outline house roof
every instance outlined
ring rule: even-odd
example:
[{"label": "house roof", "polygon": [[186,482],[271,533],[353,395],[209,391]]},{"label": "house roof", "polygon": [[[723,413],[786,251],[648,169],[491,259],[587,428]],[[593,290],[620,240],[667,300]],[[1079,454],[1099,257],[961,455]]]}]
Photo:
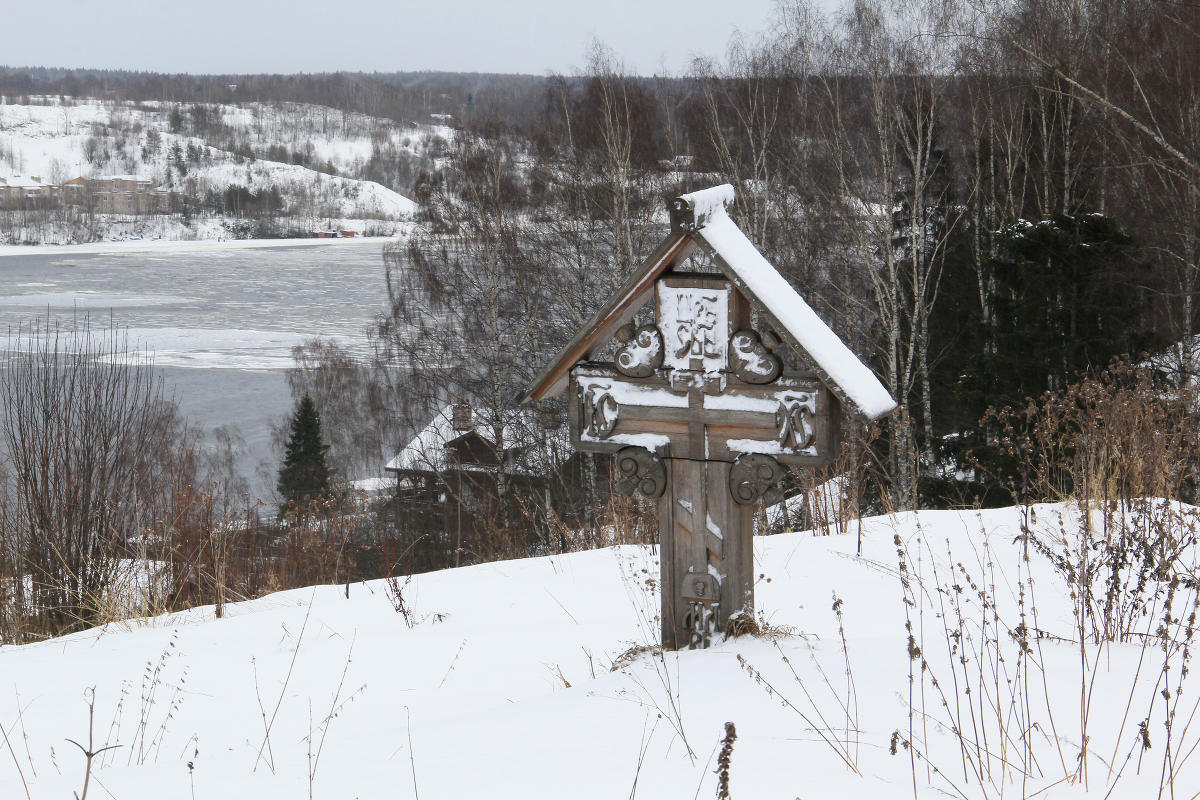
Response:
[{"label": "house roof", "polygon": [[[496,443],[495,430],[491,425],[479,425],[465,431],[455,431],[453,424],[453,404],[447,404],[433,418],[384,468],[391,472],[414,471],[419,472],[439,472],[460,468],[466,471],[493,471],[480,465],[459,464],[447,457],[446,448],[473,435],[494,447]],[[570,452],[570,443],[561,431],[547,431],[546,448],[529,447],[527,432],[539,424],[535,414],[530,409],[513,409],[506,417],[502,431],[506,444],[504,456],[504,471],[510,474],[536,475],[545,473],[551,465],[546,462],[557,455],[563,460]]]},{"label": "house roof", "polygon": [[792,344],[830,390],[851,408],[868,419],[876,419],[894,410],[897,404],[871,370],[861,362],[764,257],[728,216],[725,209],[735,198],[734,188],[727,184],[676,197],[671,206],[672,232],[619,290],[610,297],[576,339],[569,343],[540,375],[524,399],[537,401],[560,392],[565,386],[569,371],[588,351],[605,346],[620,325],[632,318],[651,296],[655,279],[698,246],[707,251],[723,274],[770,318],[780,336]]},{"label": "house roof", "polygon": [[0,178],[0,182],[10,187],[17,188],[39,188],[52,187],[52,184],[48,184],[37,178],[22,176],[9,176]]},{"label": "house roof", "polygon": [[390,471],[396,470],[441,471],[448,463],[444,453],[445,447],[451,442],[461,438],[464,432],[454,430],[452,422],[452,405],[446,405],[434,417],[385,467]]}]

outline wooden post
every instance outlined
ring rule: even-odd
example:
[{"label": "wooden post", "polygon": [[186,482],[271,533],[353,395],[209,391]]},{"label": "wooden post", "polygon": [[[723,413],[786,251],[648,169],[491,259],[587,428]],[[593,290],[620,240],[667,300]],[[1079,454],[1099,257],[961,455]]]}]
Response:
[{"label": "wooden post", "polygon": [[730,463],[684,459],[667,459],[668,487],[658,501],[659,518],[662,606],[662,639],[665,648],[706,647],[714,634],[723,632],[730,619],[739,612],[753,613],[753,594],[752,505],[740,505],[734,501],[729,488]]}]

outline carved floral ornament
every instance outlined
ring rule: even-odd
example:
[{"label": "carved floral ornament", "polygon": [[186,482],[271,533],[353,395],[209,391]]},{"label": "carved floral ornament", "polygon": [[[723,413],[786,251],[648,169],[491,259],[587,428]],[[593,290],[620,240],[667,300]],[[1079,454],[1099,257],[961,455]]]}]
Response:
[{"label": "carved floral ornament", "polygon": [[655,325],[646,325],[635,329],[631,323],[618,330],[617,338],[623,345],[618,349],[614,362],[616,367],[621,373],[630,377],[642,378],[651,376],[662,366],[664,359],[664,348],[663,337]]}]

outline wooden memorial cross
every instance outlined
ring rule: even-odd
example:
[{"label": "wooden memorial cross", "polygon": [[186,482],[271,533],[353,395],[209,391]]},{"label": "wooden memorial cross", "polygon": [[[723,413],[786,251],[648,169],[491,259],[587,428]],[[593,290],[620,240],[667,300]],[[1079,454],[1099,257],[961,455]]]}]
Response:
[{"label": "wooden memorial cross", "polygon": [[[665,648],[704,647],[737,613],[753,613],[752,515],[759,500],[774,498],[786,464],[820,466],[836,456],[842,405],[870,420],[891,412],[896,404],[876,378],[817,316],[729,219],[724,209],[733,199],[733,188],[727,185],[681,196],[671,204],[672,232],[536,381],[525,399],[538,401],[567,389],[572,440],[577,449],[613,453],[620,490],[658,498],[662,607],[662,640]],[[699,248],[720,272],[684,272],[682,265]],[[632,322],[639,311],[653,300],[653,321],[638,328]],[[595,361],[616,337],[616,355],[610,363]]]}]

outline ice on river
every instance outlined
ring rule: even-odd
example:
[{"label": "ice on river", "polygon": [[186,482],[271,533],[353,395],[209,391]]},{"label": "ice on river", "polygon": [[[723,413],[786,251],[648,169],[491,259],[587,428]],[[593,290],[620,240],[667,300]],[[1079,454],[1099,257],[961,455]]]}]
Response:
[{"label": "ice on river", "polygon": [[135,328],[127,330],[132,352],[153,354],[153,364],[164,367],[168,366],[207,369],[231,369],[282,370],[293,366],[292,348],[303,343],[308,337],[303,333],[239,329],[189,328]]},{"label": "ice on river", "polygon": [[365,347],[365,330],[386,303],[380,241],[343,241],[337,246],[295,246],[245,247],[246,243],[226,243],[189,250],[181,246],[146,252],[114,247],[112,252],[89,252],[87,248],[39,248],[0,258],[0,351],[16,345],[11,333],[19,326],[54,324],[69,326],[84,318],[95,329],[122,328],[134,353],[153,353],[153,364],[163,371],[167,386],[191,421],[207,431],[220,426],[236,426],[248,445],[238,467],[251,478],[255,493],[269,492],[278,460],[270,445],[270,427],[286,417],[293,405],[283,371],[292,366],[292,348],[315,337],[333,340],[360,351]]},{"label": "ice on river", "polygon": [[0,295],[0,306],[39,309],[101,309],[132,308],[155,306],[198,304],[197,299],[167,295],[134,295],[111,292],[95,291],[59,291],[57,292],[37,292],[18,294]]}]

